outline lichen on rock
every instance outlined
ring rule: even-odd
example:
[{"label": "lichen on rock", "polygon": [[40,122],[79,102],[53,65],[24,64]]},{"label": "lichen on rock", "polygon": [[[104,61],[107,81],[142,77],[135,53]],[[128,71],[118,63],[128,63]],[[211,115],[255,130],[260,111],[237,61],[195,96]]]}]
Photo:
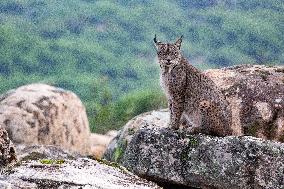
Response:
[{"label": "lichen on rock", "polygon": [[[249,136],[237,136],[215,137],[200,134],[198,135],[191,135],[184,130],[175,131],[167,127],[167,123],[169,119],[169,114],[165,111],[152,111],[136,117],[129,121],[122,129],[119,134],[112,142],[105,154],[105,158],[112,161],[117,160],[117,162],[139,176],[165,185],[204,188],[225,189],[223,188],[242,189],[258,188],[277,189],[282,189],[283,184],[284,156],[284,144],[265,140]],[[119,159],[114,158],[115,154],[121,143],[126,140],[127,143]],[[129,133],[129,128],[135,129],[135,133]]]}]

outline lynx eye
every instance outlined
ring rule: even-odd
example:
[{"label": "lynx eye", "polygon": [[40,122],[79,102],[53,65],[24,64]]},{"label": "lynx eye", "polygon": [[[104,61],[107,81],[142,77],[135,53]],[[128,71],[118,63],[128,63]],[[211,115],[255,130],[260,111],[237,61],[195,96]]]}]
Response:
[{"label": "lynx eye", "polygon": [[172,57],[173,56],[177,56],[178,54],[178,52],[171,52]]}]

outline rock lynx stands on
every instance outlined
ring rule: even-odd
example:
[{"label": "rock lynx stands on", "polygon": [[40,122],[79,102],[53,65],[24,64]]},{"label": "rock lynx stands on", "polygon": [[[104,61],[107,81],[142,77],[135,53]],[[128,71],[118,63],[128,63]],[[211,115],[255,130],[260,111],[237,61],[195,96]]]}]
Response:
[{"label": "rock lynx stands on", "polygon": [[232,113],[232,127],[234,131],[234,135],[249,135],[271,140],[274,140],[284,142],[284,66],[246,65],[240,65],[219,69],[206,70],[204,74],[211,78],[216,84],[225,96],[231,107]]},{"label": "rock lynx stands on", "polygon": [[179,128],[181,124],[191,125],[192,133],[201,133],[219,136],[232,135],[231,122],[231,113],[228,102],[227,102],[222,94],[212,80],[190,64],[188,62],[182,55],[180,50],[181,46],[182,38],[178,39],[174,44],[158,42],[155,35],[154,41],[156,45],[158,58],[161,69],[161,84],[168,98],[168,104],[170,111],[170,126],[175,129]]},{"label": "rock lynx stands on", "polygon": [[0,96],[0,123],[7,131],[11,140],[16,144],[32,144],[55,145],[59,146],[68,150],[75,151],[84,154],[88,153],[90,147],[89,140],[90,132],[85,108],[78,97],[74,93],[58,88],[43,84],[32,84],[24,86]]}]

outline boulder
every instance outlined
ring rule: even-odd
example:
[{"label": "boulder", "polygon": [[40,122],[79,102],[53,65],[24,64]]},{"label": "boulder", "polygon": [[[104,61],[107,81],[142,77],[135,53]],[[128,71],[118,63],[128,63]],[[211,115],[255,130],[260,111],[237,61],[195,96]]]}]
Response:
[{"label": "boulder", "polygon": [[7,167],[7,166],[11,165],[17,161],[16,155],[16,151],[13,145],[8,136],[8,135],[7,131],[3,128],[0,127],[0,171],[2,171],[2,169]]},{"label": "boulder", "polygon": [[79,152],[82,154],[87,154],[90,148],[89,141],[90,131],[85,108],[79,98],[74,93],[58,88],[44,84],[30,84],[10,91],[0,97],[0,124],[4,126],[14,144],[33,144],[56,145],[69,150]]},{"label": "boulder", "polygon": [[137,116],[130,120],[118,133],[109,144],[106,149],[104,154],[103,157],[104,158],[110,161],[115,162],[121,163],[121,158],[127,146],[130,142],[131,141],[134,134],[143,127],[148,127],[150,123],[151,124],[155,126],[162,127],[166,128],[169,121],[169,113],[167,109],[164,109],[164,110],[148,112]]},{"label": "boulder", "polygon": [[203,72],[212,79],[222,91],[231,105],[232,113],[232,125],[235,135],[249,135],[272,140],[284,142],[284,66],[245,65],[236,66],[220,69],[214,69]]},{"label": "boulder", "polygon": [[[0,174],[0,188],[10,188],[14,189],[23,188],[29,188],[33,189],[40,188],[58,188],[89,189],[94,188],[107,189],[111,188],[116,189],[132,188],[139,189],[160,189],[160,187],[154,183],[138,177],[117,164],[105,161],[98,161],[86,158],[74,157],[73,154],[68,154],[67,152],[52,146],[26,146],[19,151],[19,155],[23,157],[17,165],[12,171],[8,171],[4,174]],[[32,153],[37,152],[37,155]]]},{"label": "boulder", "polygon": [[169,115],[167,111],[154,111],[145,113],[130,120],[108,147],[104,157],[109,160],[117,162],[124,166],[130,171],[141,177],[157,182],[164,186],[171,186],[167,188],[174,188],[178,186],[212,189],[222,189],[226,188],[235,189],[282,189],[284,185],[284,144],[265,140],[248,136],[238,136],[216,137],[201,135],[189,135],[186,130],[182,131],[176,131],[166,127],[169,119]]}]

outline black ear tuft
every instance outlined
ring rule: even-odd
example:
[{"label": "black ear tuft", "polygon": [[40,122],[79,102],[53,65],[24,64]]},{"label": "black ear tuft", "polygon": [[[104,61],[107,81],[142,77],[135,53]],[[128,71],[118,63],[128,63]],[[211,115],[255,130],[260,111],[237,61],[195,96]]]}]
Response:
[{"label": "black ear tuft", "polygon": [[183,35],[175,42],[175,45],[180,49],[182,41]]},{"label": "black ear tuft", "polygon": [[157,39],[157,37],[155,33],[154,42],[157,43],[158,42]]}]

